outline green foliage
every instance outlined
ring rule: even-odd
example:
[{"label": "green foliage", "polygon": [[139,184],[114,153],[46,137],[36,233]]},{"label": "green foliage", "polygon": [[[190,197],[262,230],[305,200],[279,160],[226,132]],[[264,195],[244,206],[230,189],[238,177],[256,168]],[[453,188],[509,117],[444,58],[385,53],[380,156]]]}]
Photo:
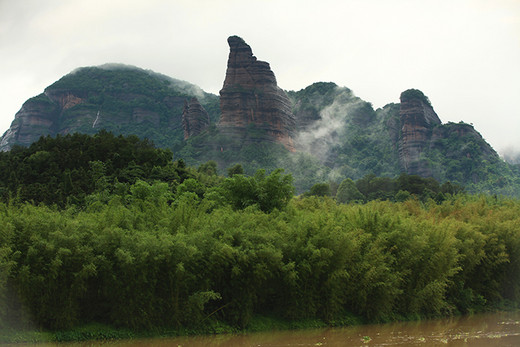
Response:
[{"label": "green foliage", "polygon": [[295,198],[283,207],[265,204],[268,199],[281,197],[272,192],[288,184],[291,178],[278,171],[267,175],[262,171],[251,177],[238,174],[222,182],[221,191],[226,194],[232,183],[262,187],[253,204],[270,211],[243,205],[235,209],[224,201],[216,205],[208,201],[209,192],[217,193],[219,186],[208,188],[200,195],[191,191],[198,189],[191,178],[184,181],[185,190],[174,198],[165,183],[137,181],[122,195],[113,194],[107,201],[93,200],[82,210],[72,207],[63,210],[28,204],[0,203],[0,322],[2,328],[35,325],[47,329],[70,329],[95,322],[128,329],[198,329],[222,324],[247,329],[257,315],[283,318],[300,322],[323,321],[333,325],[346,320],[386,321],[404,317],[428,317],[489,309],[506,302],[520,304],[520,203],[516,200],[460,195],[439,203],[410,200],[398,203],[376,201],[365,204],[337,204],[329,197]]},{"label": "green foliage", "polygon": [[227,172],[229,177],[233,177],[235,175],[240,174],[244,174],[244,170],[241,164],[235,164],[235,165],[227,169]]},{"label": "green foliage", "polygon": [[133,184],[139,180],[145,180],[151,183],[156,179],[170,184],[174,182],[180,183],[189,175],[186,170],[172,164],[172,151],[155,148],[148,140],[141,140],[135,136],[123,137],[102,131],[94,136],[77,134],[55,137],[57,138],[44,137],[27,148],[18,147],[8,152],[0,153],[0,184],[1,200],[6,201],[13,196],[22,201],[31,201],[35,203],[56,204],[63,207],[68,203],[82,204],[87,196],[95,192],[110,192],[116,187],[115,182]]},{"label": "green foliage", "polygon": [[355,184],[351,179],[347,178],[348,179],[343,180],[339,186],[337,192],[336,196],[336,200],[340,203],[355,202],[362,201],[366,198],[363,195],[358,189]]},{"label": "green foliage", "polygon": [[414,99],[418,99],[422,101],[431,107],[431,103],[428,97],[421,91],[417,89],[409,89],[401,93],[400,98],[401,102],[405,102]]},{"label": "green foliage", "polygon": [[203,173],[210,176],[217,175],[217,162],[213,161],[209,161],[204,164],[201,164],[198,169],[199,174],[200,173]]},{"label": "green foliage", "polygon": [[375,200],[385,200],[401,202],[412,198],[416,198],[424,202],[432,199],[438,202],[442,202],[450,197],[464,192],[464,188],[450,182],[446,182],[441,185],[433,178],[425,178],[415,175],[402,174],[396,178],[392,179],[387,177],[378,177],[372,174],[369,174],[355,181],[346,178],[339,186],[337,190],[336,199],[339,203],[354,202],[365,202]]},{"label": "green foliage", "polygon": [[331,195],[331,188],[329,183],[315,183],[311,188],[308,193],[304,194],[307,196],[320,196],[322,197]]},{"label": "green foliage", "polygon": [[294,193],[294,189],[292,185],[292,175],[283,175],[283,169],[277,169],[266,176],[265,170],[259,170],[254,176],[248,177],[240,174],[236,174],[222,182],[223,193],[226,198],[234,209],[243,209],[249,206],[257,205],[263,212],[270,212],[276,209],[281,210],[288,204]]}]

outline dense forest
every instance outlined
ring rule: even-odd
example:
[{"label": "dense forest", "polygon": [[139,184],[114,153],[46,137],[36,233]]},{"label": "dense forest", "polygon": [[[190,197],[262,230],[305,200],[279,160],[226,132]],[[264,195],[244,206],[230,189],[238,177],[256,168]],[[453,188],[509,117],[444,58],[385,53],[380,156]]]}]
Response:
[{"label": "dense forest", "polygon": [[201,329],[216,331],[219,326],[246,329],[260,316],[296,321],[315,318],[329,325],[433,317],[519,306],[520,294],[520,202],[509,197],[468,195],[458,185],[407,175],[387,179],[370,175],[357,180],[345,179],[338,185],[318,181],[305,193],[295,197],[292,176],[279,169],[268,172],[261,169],[248,176],[240,163],[224,169],[226,176],[219,175],[215,161],[189,168],[182,160],[173,161],[170,150],[156,149],[150,142],[103,132],[96,135],[72,135],[42,138],[27,148],[18,147],[0,155],[0,331],[35,329],[61,331],[94,323],[137,331],[159,329]]}]

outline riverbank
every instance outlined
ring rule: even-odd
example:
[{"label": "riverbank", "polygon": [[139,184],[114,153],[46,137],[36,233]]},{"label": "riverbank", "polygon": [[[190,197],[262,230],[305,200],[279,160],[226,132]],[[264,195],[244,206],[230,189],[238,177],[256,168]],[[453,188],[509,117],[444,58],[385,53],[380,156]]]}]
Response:
[{"label": "riverbank", "polygon": [[253,319],[251,328],[259,331],[253,332],[248,329],[239,331],[230,327],[216,325],[212,327],[213,333],[200,331],[197,335],[195,330],[187,331],[182,335],[181,331],[143,332],[139,333],[115,329],[100,325],[90,325],[73,331],[54,333],[28,332],[18,335],[18,339],[0,343],[14,344],[26,346],[45,346],[63,342],[67,346],[83,346],[87,340],[90,345],[145,347],[143,346],[189,346],[193,347],[212,346],[240,347],[246,345],[251,345],[267,347],[272,346],[313,345],[342,346],[358,346],[364,343],[379,345],[389,344],[402,346],[422,344],[431,345],[462,343],[466,346],[476,347],[493,345],[508,346],[516,346],[520,344],[520,310],[506,312],[484,313],[435,319],[377,324],[360,324],[344,327],[331,327],[320,321],[313,320],[290,322],[267,317],[257,317]]},{"label": "riverbank", "polygon": [[327,323],[319,319],[291,320],[291,321],[273,317],[262,316],[258,316],[253,318],[247,328],[241,329],[231,326],[223,322],[217,321],[206,322],[204,326],[190,328],[172,329],[166,328],[136,331],[112,327],[107,325],[97,323],[84,325],[73,329],[59,331],[13,330],[0,331],[0,343],[33,343],[56,342],[75,342],[95,340],[114,340],[171,337],[182,336],[193,336],[246,333],[272,331],[303,330],[328,327],[349,326],[359,325],[363,324],[362,319],[354,316],[347,316],[343,319],[335,322]]}]

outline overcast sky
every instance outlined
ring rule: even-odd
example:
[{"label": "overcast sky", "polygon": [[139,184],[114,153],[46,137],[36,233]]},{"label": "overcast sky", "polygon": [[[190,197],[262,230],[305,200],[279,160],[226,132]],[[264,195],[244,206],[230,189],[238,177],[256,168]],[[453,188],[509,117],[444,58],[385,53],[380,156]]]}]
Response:
[{"label": "overcast sky", "polygon": [[315,1],[285,0],[145,0],[0,0],[0,133],[6,131],[25,100],[42,92],[44,88],[78,67],[98,65],[111,62],[134,65],[193,83],[217,95],[224,81],[228,53],[227,36],[240,35],[252,48],[258,59],[270,62],[280,87],[287,90],[299,90],[317,81],[331,81],[350,88],[356,95],[378,107],[399,100],[400,92],[410,88],[420,89],[428,96],[442,121],[473,123],[475,127],[496,150],[502,152],[509,148],[520,149],[520,0],[321,0]]}]

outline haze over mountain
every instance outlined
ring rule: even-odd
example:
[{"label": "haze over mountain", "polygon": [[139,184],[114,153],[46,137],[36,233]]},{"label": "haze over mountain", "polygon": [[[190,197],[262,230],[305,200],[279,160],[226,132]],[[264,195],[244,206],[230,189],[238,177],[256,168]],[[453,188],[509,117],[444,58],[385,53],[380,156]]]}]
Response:
[{"label": "haze over mountain", "polygon": [[484,0],[395,1],[360,0],[307,2],[295,1],[142,1],[37,1],[0,1],[0,53],[2,57],[0,87],[0,133],[6,131],[23,102],[79,66],[95,66],[110,62],[120,62],[154,70],[198,85],[208,92],[218,94],[224,78],[227,48],[221,41],[235,32],[248,40],[258,56],[268,59],[277,77],[279,86],[286,90],[299,90],[317,81],[331,81],[350,88],[360,97],[378,108],[389,102],[399,102],[399,93],[409,88],[418,88],[430,97],[441,120],[472,123],[497,151],[509,147],[518,147],[517,135],[520,131],[520,105],[515,101],[520,92],[520,48],[518,37],[520,30],[520,2],[507,0],[488,1]]},{"label": "haze over mountain", "polygon": [[409,89],[401,93],[400,104],[391,103],[375,111],[370,103],[359,98],[350,89],[331,83],[318,82],[298,91],[285,92],[278,87],[276,78],[268,63],[255,57],[250,46],[240,37],[232,36],[227,39],[230,50],[225,81],[219,97],[203,91],[197,86],[156,73],[128,66],[110,65],[77,69],[51,85],[41,94],[25,102],[9,129],[0,140],[0,149],[8,150],[15,145],[29,145],[43,135],[62,135],[77,132],[91,134],[103,129],[119,134],[132,134],[151,139],[160,147],[172,149],[176,158],[182,158],[193,166],[214,159],[221,169],[243,163],[251,173],[260,168],[273,169],[281,166],[294,174],[298,191],[309,189],[312,184],[322,181],[341,181],[346,178],[358,179],[369,174],[391,177],[404,173],[466,185],[468,191],[520,195],[520,176],[517,167],[508,165],[471,125],[462,122],[443,124],[426,95],[418,89]]}]

